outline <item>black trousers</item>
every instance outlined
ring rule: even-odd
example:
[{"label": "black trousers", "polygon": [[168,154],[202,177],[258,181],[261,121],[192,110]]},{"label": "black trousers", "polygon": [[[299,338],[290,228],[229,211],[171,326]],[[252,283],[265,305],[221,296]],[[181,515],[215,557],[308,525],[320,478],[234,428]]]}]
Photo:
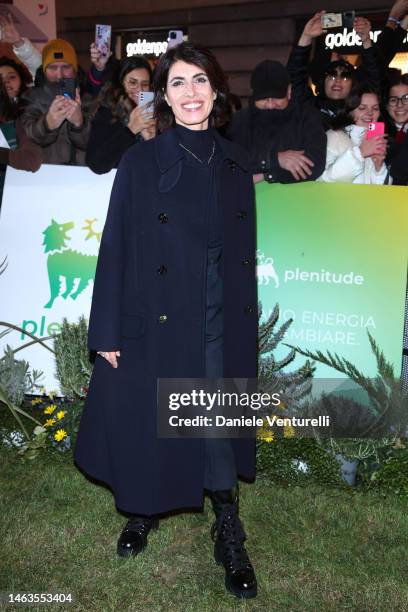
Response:
[{"label": "black trousers", "polygon": [[[205,346],[206,378],[215,379],[223,377],[223,328],[222,279],[220,273],[220,266],[222,247],[209,247],[208,254],[206,310],[206,342]],[[204,443],[205,463],[204,488],[211,491],[226,490],[235,486],[237,482],[237,474],[234,455],[230,439],[218,438],[205,438]]]}]

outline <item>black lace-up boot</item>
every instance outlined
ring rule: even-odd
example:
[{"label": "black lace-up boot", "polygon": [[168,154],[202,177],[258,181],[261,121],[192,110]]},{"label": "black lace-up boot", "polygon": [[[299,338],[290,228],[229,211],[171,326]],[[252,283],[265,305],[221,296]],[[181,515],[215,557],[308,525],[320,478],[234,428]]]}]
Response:
[{"label": "black lace-up boot", "polygon": [[136,515],[132,515],[123,529],[118,541],[117,548],[117,552],[119,556],[126,557],[139,554],[146,546],[148,533],[153,529],[157,529],[159,524],[158,519],[154,518],[144,517]]},{"label": "black lace-up boot", "polygon": [[233,490],[210,492],[211,499],[216,518],[211,530],[211,535],[214,542],[214,557],[217,563],[223,565],[225,569],[225,585],[228,591],[240,598],[254,598],[257,593],[257,580],[251,563],[243,543],[247,538],[238,515],[238,489]]}]

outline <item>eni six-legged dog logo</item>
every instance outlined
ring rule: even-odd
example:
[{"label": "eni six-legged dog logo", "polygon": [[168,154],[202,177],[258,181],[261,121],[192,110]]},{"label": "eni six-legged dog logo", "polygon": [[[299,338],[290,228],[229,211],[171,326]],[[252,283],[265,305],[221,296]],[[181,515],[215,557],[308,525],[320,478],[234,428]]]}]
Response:
[{"label": "eni six-legged dog logo", "polygon": [[269,285],[271,280],[274,282],[275,288],[279,288],[279,279],[278,275],[275,270],[274,266],[274,262],[273,258],[269,257],[265,257],[265,254],[258,249],[256,256],[257,260],[257,266],[256,271],[257,273],[258,283],[262,285]]},{"label": "eni six-legged dog logo", "polygon": [[[75,227],[75,222],[59,223],[52,218],[50,225],[43,231],[43,238],[44,253],[48,253],[47,260],[47,267],[50,292],[50,297],[44,308],[51,308],[59,296],[65,299],[69,297],[74,300],[82,293],[94,278],[97,260],[97,255],[89,255],[69,248],[66,243],[72,238],[67,234]],[[101,238],[101,232],[94,231],[93,226],[97,219],[87,219],[81,229],[87,232],[84,240],[95,238],[99,244]]]}]

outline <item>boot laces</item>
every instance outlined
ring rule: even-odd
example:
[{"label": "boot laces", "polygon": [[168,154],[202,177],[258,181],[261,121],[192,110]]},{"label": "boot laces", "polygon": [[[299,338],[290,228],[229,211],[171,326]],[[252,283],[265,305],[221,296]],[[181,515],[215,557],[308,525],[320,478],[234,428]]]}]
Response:
[{"label": "boot laces", "polygon": [[221,508],[211,529],[211,536],[214,541],[216,540],[222,544],[225,565],[232,571],[243,570],[253,570],[252,566],[243,543],[246,539],[246,535],[241,522],[238,516],[237,504],[229,504]]}]

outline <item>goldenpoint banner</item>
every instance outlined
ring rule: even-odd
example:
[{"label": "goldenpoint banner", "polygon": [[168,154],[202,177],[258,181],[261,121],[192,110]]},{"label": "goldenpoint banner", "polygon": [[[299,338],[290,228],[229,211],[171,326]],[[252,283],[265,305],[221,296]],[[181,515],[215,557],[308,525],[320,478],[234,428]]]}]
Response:
[{"label": "goldenpoint banner", "polygon": [[[369,345],[367,330],[372,334],[387,358],[394,364],[395,375],[399,376],[401,371],[408,245],[408,204],[406,187],[307,183],[289,186],[261,184],[257,186],[258,256],[259,299],[262,303],[265,317],[278,302],[282,321],[291,317],[294,321],[287,332],[286,343],[310,350],[335,353],[348,359],[368,376],[376,375],[375,360]],[[340,377],[333,369],[319,365],[315,376],[321,378]],[[305,359],[298,356],[295,363],[298,367]],[[289,350],[284,347],[282,355]]]},{"label": "goldenpoint banner", "polygon": [[[294,321],[287,334],[286,343],[314,350],[329,350],[347,358],[369,375],[375,374],[375,363],[368,344],[366,329],[372,333],[399,375],[401,361],[407,257],[408,211],[405,188],[309,183],[290,186],[262,184],[257,186],[258,253],[259,297],[266,317],[277,302],[281,308],[281,321],[291,317]],[[57,333],[63,317],[75,322],[81,314],[89,315],[94,275],[101,234],[115,171],[99,177],[86,168],[45,165],[35,174],[8,169],[0,219],[0,261],[7,255],[8,267],[0,279],[0,319],[16,324],[39,337]],[[45,387],[50,390],[59,388],[54,377],[55,365],[51,353],[37,344],[17,355],[29,361],[32,368],[43,370]],[[15,348],[30,339],[15,331],[0,339],[0,355],[6,342]],[[339,377],[334,371],[319,366],[316,377]],[[294,367],[305,361],[298,356]]]}]

